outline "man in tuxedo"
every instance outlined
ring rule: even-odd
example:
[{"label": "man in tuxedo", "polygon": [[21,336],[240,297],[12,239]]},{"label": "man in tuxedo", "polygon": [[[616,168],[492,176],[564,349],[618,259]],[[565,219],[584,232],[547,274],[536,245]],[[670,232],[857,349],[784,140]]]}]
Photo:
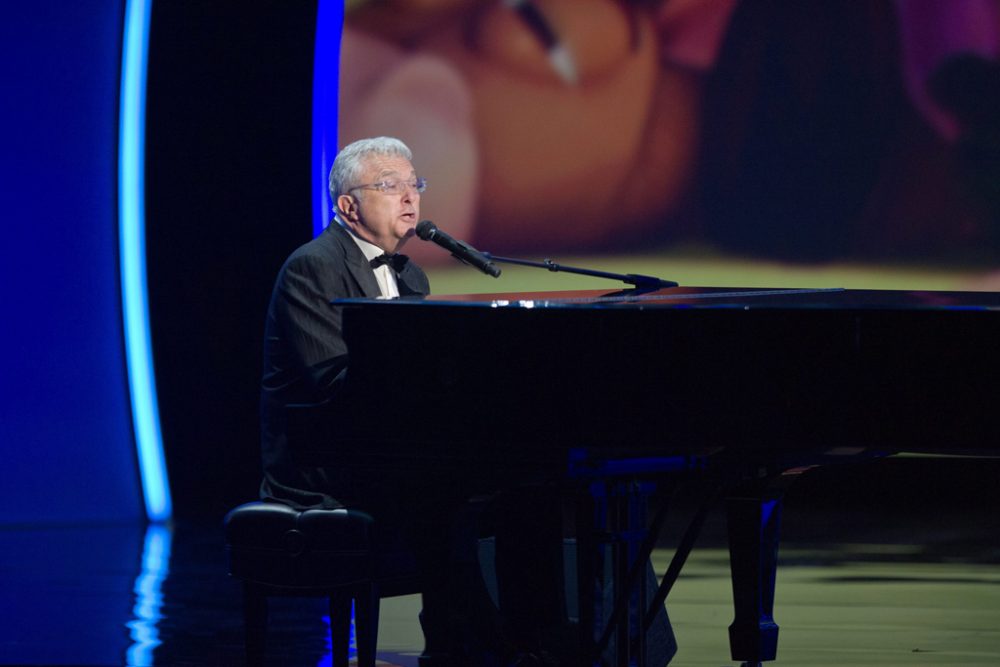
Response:
[{"label": "man in tuxedo", "polygon": [[342,337],[341,309],[329,305],[333,299],[354,297],[383,298],[429,294],[429,281],[421,269],[397,252],[413,235],[426,182],[415,174],[409,149],[398,139],[383,137],[357,141],[344,148],[335,159],[330,175],[330,191],[337,219],[316,238],[295,250],[282,266],[274,287],[266,319],[261,407],[264,478],[260,496],[298,507],[340,508],[350,494],[349,482],[340,471],[296,466],[291,462],[286,433],[285,406],[335,400],[347,369],[347,349]]},{"label": "man in tuxedo", "polygon": [[[456,640],[455,619],[468,612],[468,582],[455,580],[456,526],[463,523],[466,495],[462,489],[430,484],[425,480],[384,472],[365,472],[299,465],[294,462],[288,443],[286,409],[288,405],[336,402],[346,374],[349,356],[342,334],[342,313],[329,302],[340,297],[391,298],[428,295],[430,286],[424,271],[398,252],[414,233],[426,181],[416,175],[410,150],[399,139],[380,137],[353,142],[338,153],[328,179],[337,219],[316,238],[295,250],[282,266],[274,286],[266,320],[261,405],[263,477],[260,493],[263,499],[285,503],[298,509],[351,507],[364,510],[376,518],[376,548],[407,546],[428,578],[421,620],[428,645],[420,665],[450,667],[462,660],[450,657]],[[466,534],[463,561],[473,569],[475,534]],[[386,332],[388,341],[398,342],[398,349],[387,349],[387,354],[399,354],[406,346],[402,332]],[[390,411],[397,400],[388,386],[384,410]]]},{"label": "man in tuxedo", "polygon": [[[525,659],[521,640],[502,641],[496,633],[477,559],[478,518],[467,502],[476,485],[463,488],[463,480],[447,475],[435,480],[428,471],[417,476],[387,471],[365,471],[297,465],[292,458],[287,435],[287,405],[336,402],[348,368],[348,351],[342,336],[341,311],[329,302],[348,297],[387,298],[428,295],[429,283],[425,273],[398,250],[414,235],[426,182],[413,169],[411,151],[398,139],[383,137],[356,141],[339,152],[330,173],[330,191],[337,219],[321,235],[294,251],[281,268],[273,290],[266,321],[261,406],[263,478],[260,497],[300,509],[349,507],[364,510],[374,516],[376,547],[406,545],[427,577],[421,616],[427,647],[420,660],[421,667],[457,667],[496,663],[489,656],[500,653],[516,664],[543,664]],[[501,592],[507,591],[511,630],[522,624],[534,635],[538,607],[551,610],[543,616],[554,617],[556,603],[543,604],[538,594],[561,581],[561,542],[552,539],[546,552],[560,555],[545,560],[532,544],[521,540],[539,509],[515,495],[504,501],[499,516],[515,515],[497,541],[509,546],[497,555],[497,565],[512,563],[512,575],[499,576]],[[405,332],[385,331],[386,354],[407,355]],[[417,398],[396,396],[387,380],[384,410],[389,413],[397,401]]]}]

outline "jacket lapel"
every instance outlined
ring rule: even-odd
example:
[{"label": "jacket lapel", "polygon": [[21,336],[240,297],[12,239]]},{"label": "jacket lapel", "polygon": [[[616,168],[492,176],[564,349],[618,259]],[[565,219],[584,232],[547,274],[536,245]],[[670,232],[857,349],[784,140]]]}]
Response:
[{"label": "jacket lapel", "polygon": [[344,252],[345,264],[349,273],[355,281],[361,296],[368,298],[378,298],[381,294],[375,275],[368,262],[354,240],[350,237],[350,233],[341,227],[337,222],[332,221],[327,230],[341,246]]}]

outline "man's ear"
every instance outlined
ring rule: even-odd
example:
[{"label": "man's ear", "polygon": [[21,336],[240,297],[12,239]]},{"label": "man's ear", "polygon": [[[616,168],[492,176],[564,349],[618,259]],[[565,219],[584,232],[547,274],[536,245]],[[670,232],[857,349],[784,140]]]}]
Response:
[{"label": "man's ear", "polygon": [[337,198],[337,202],[338,215],[344,219],[344,221],[357,222],[359,218],[358,215],[358,202],[353,196],[346,194],[342,194]]}]

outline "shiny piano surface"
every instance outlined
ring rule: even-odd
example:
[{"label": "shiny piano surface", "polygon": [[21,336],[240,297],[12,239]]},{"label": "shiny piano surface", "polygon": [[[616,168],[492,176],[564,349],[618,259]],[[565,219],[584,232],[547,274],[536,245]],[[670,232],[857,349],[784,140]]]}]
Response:
[{"label": "shiny piano surface", "polygon": [[890,451],[994,451],[998,443],[992,420],[1000,374],[1000,293],[673,288],[636,296],[598,291],[434,297],[421,301],[344,300],[344,333],[352,356],[345,393],[354,414],[375,405],[364,397],[381,393],[383,379],[391,376],[399,411],[379,417],[383,432],[403,434],[410,450],[416,442],[432,446],[428,451],[467,455],[470,442],[485,457],[509,447],[529,456],[566,446],[699,452],[718,447],[773,451],[860,447]]},{"label": "shiny piano surface", "polygon": [[[777,628],[771,615],[781,493],[789,470],[857,452],[996,453],[999,440],[994,420],[1000,364],[1000,293],[678,287],[648,293],[593,291],[431,297],[421,301],[344,300],[335,303],[344,308],[344,333],[352,358],[337,413],[326,417],[327,435],[312,441],[321,449],[331,446],[348,464],[398,466],[417,471],[421,465],[493,473],[499,477],[521,474],[561,475],[583,456],[599,472],[603,461],[632,460],[640,467],[657,457],[703,458],[734,469],[727,489],[736,619],[730,629],[732,658],[752,664],[775,658]],[[396,398],[392,412],[383,411],[387,386]],[[354,425],[378,422],[378,434]],[[619,651],[619,665],[631,658]]]}]

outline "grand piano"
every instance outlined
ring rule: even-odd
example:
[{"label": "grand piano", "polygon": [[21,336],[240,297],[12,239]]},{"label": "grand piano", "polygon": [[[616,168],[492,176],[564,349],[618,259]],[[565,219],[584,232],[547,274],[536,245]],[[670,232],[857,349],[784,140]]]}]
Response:
[{"label": "grand piano", "polygon": [[[327,442],[335,442],[338,457],[358,466],[453,469],[459,474],[474,472],[494,484],[526,479],[559,484],[586,499],[579,530],[582,646],[594,664],[613,638],[616,664],[645,664],[644,629],[683,562],[685,541],[653,600],[635,583],[652,543],[644,510],[649,484],[695,472],[714,478],[727,502],[735,613],[730,632],[732,658],[750,665],[775,659],[778,629],[772,614],[781,496],[787,484],[808,467],[899,452],[995,454],[1000,440],[994,420],[1000,375],[1000,293],[675,287],[657,290],[556,292],[432,297],[419,301],[343,300],[344,333],[351,355],[341,408],[361,420],[334,418]],[[610,612],[595,607],[594,574],[604,566],[595,543],[611,543],[618,602]],[[385,395],[385,377],[393,377],[394,395],[403,397],[390,415],[378,410],[379,436],[353,430]]]}]

